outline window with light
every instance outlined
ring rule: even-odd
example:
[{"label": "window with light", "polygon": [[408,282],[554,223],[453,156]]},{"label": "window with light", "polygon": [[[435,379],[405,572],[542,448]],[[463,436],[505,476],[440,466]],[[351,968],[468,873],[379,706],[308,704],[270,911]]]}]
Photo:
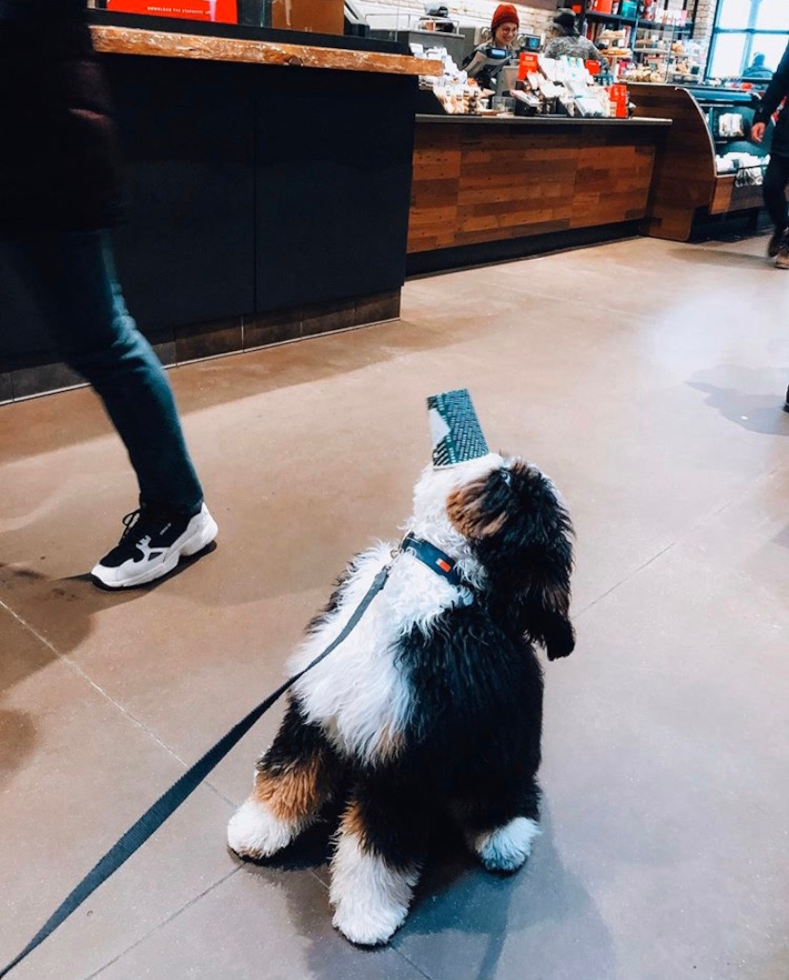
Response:
[{"label": "window with light", "polygon": [[767,81],[777,67],[789,41],[789,0],[719,0],[711,44],[707,75],[714,78],[742,78],[758,81],[760,77]]}]

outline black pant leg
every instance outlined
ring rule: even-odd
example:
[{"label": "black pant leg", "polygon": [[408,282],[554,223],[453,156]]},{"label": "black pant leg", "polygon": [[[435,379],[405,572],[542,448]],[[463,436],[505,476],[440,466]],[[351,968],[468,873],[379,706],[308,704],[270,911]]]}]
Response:
[{"label": "black pant leg", "polygon": [[789,225],[789,211],[786,198],[786,188],[789,181],[789,157],[777,155],[772,155],[765,174],[763,189],[763,194],[766,207],[773,223],[777,229],[786,229]]}]

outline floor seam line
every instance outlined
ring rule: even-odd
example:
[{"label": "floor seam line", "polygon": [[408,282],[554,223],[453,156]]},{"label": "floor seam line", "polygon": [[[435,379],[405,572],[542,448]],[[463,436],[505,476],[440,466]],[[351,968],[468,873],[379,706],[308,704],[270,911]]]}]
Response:
[{"label": "floor seam line", "polygon": [[679,538],[667,545],[613,585],[602,594],[584,607],[578,614],[573,617],[576,620],[580,619],[583,615],[625,583],[638,574],[674,547],[681,539]]},{"label": "floor seam line", "polygon": [[227,796],[206,777],[203,781],[203,785],[210,790],[221,800],[226,803],[231,807],[236,808],[241,804]]},{"label": "floor seam line", "polygon": [[129,953],[135,949],[153,935],[175,920],[184,912],[240,871],[242,867],[235,867],[227,874],[211,884],[199,894],[195,896],[174,912],[158,923],[136,941],[91,973],[85,976],[82,980],[93,980],[112,965],[118,962]]},{"label": "floor seam line", "polygon": [[[179,755],[151,729],[137,718],[91,678],[85,671],[68,656],[59,652],[49,640],[38,632],[35,628],[20,616],[0,598],[0,608],[4,609],[25,629],[48,648],[54,655],[58,661],[62,661],[77,676],[86,682],[108,702],[116,708],[136,726],[167,752],[171,757],[186,769],[190,768],[189,763]],[[202,783],[224,802],[233,808],[238,805],[234,800],[227,796],[207,778]]]},{"label": "floor seam line", "polygon": [[69,656],[58,651],[56,647],[30,623],[29,623],[4,602],[0,598],[0,606],[4,609],[21,625],[50,650],[58,661],[64,663],[74,674],[87,683],[107,702],[113,706],[143,732],[161,747],[174,759],[184,767],[188,764],[151,729],[141,721],[97,683]]},{"label": "floor seam line", "polygon": [[428,973],[417,964],[398,948],[393,946],[391,949],[400,956],[415,970],[426,980],[435,980],[437,979]]}]

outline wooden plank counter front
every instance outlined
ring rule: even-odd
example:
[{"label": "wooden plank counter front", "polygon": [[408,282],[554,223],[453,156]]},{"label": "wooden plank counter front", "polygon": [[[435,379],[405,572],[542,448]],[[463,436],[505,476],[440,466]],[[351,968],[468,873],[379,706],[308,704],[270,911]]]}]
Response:
[{"label": "wooden plank counter front", "polygon": [[671,118],[673,124],[656,163],[655,176],[645,230],[649,236],[678,241],[688,241],[696,212],[711,205],[716,192],[715,148],[699,105],[690,93],[682,87],[667,85],[631,84],[629,90],[636,107],[636,116],[643,118],[654,117]]},{"label": "wooden plank counter front", "polygon": [[[670,123],[666,120],[587,120],[554,118],[514,119],[419,116],[416,134],[408,246],[411,273],[471,261],[524,254],[547,248],[615,237],[636,231],[638,222],[645,217],[657,143]],[[439,252],[431,259],[424,253]]]}]

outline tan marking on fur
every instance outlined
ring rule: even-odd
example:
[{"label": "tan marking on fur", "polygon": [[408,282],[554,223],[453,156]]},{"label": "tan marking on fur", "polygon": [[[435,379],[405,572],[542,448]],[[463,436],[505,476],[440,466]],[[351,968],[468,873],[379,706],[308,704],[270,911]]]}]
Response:
[{"label": "tan marking on fur", "polygon": [[257,772],[252,796],[256,801],[269,807],[278,819],[284,822],[296,822],[315,812],[325,800],[319,784],[320,759],[312,758],[304,762],[287,768],[277,773],[264,769]]},{"label": "tan marking on fur", "polygon": [[355,839],[361,852],[364,853],[369,853],[369,849],[366,836],[366,829],[360,807],[357,801],[352,800],[344,812],[340,821],[339,832],[349,835]]},{"label": "tan marking on fur", "polygon": [[375,757],[381,761],[389,761],[398,755],[403,746],[403,733],[394,729],[394,727],[391,721],[387,721],[379,737],[376,741],[376,746]]},{"label": "tan marking on fur", "polygon": [[496,534],[505,524],[507,517],[505,512],[493,519],[486,519],[482,509],[482,498],[487,482],[487,477],[474,481],[453,491],[448,497],[446,507],[449,520],[465,539],[481,538]]},{"label": "tan marking on fur", "polygon": [[365,828],[358,801],[352,800],[343,814],[341,820],[341,831],[360,839],[364,837],[365,832]]}]

